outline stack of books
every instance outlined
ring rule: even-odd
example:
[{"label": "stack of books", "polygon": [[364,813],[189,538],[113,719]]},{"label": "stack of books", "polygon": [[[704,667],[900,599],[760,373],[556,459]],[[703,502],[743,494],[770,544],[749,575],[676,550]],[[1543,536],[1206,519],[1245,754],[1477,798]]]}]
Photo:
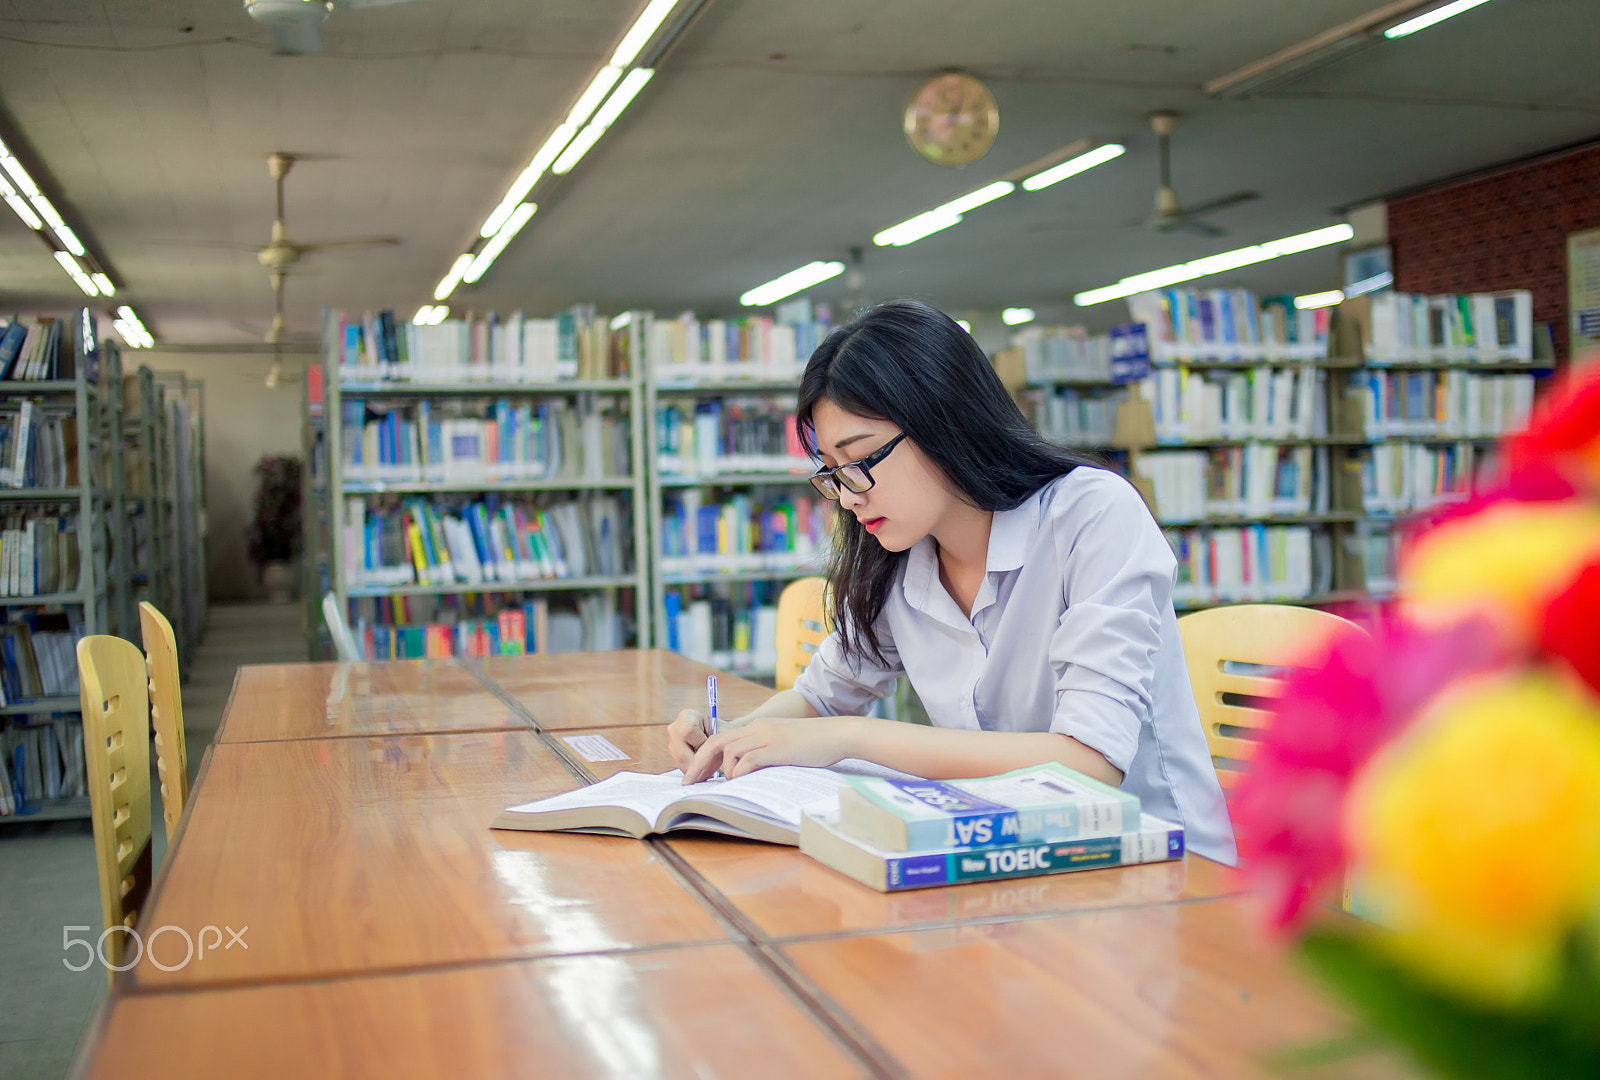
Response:
[{"label": "stack of books", "polygon": [[1183,827],[1142,813],[1138,798],[1052,762],[990,777],[947,781],[850,776],[839,794],[837,812],[806,812],[800,828],[800,849],[822,863],[882,892],[1179,859],[1185,850]]}]

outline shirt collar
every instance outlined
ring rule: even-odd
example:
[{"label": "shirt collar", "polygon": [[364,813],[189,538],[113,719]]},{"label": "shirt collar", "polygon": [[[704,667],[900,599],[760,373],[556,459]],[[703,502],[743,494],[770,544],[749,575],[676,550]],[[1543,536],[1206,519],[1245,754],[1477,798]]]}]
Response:
[{"label": "shirt collar", "polygon": [[1019,569],[1038,527],[1042,488],[1016,507],[1008,510],[996,511],[993,515],[987,552],[986,571],[999,572]]}]

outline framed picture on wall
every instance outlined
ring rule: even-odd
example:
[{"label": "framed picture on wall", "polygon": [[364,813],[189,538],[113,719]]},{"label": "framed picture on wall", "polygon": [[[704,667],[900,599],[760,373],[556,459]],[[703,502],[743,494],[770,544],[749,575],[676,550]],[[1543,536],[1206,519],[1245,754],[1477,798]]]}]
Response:
[{"label": "framed picture on wall", "polygon": [[1600,355],[1596,350],[1600,347],[1600,228],[1567,234],[1568,267],[1569,355],[1575,363],[1581,360],[1594,363]]},{"label": "framed picture on wall", "polygon": [[1343,290],[1347,296],[1355,296],[1392,287],[1393,282],[1390,248],[1388,244],[1380,244],[1345,252],[1343,258]]}]

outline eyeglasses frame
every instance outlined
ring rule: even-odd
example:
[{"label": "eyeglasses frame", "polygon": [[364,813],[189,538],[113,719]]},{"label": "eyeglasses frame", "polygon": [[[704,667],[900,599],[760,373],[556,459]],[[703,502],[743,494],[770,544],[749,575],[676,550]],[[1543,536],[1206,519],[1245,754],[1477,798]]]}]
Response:
[{"label": "eyeglasses frame", "polygon": [[[855,494],[862,494],[875,486],[875,480],[871,473],[871,468],[883,462],[900,442],[907,437],[907,433],[901,432],[873,452],[858,460],[820,469],[809,478],[813,487],[827,499],[838,501],[843,490],[848,490]],[[859,491],[839,481],[836,475],[847,468],[859,468],[867,479],[867,486]],[[831,494],[823,485],[823,481],[831,482],[835,490]]]}]

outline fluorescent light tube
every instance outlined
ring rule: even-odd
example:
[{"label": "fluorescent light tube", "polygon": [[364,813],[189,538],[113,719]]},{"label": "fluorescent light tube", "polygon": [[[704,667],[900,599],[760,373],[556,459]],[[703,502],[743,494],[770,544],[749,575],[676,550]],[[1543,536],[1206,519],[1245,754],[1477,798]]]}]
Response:
[{"label": "fluorescent light tube", "polygon": [[1002,320],[1006,325],[1018,325],[1033,321],[1037,317],[1033,309],[1024,307],[1003,309]]},{"label": "fluorescent light tube", "polygon": [[739,299],[742,306],[768,306],[783,298],[832,278],[844,272],[845,264],[837,261],[815,261],[743,293]]},{"label": "fluorescent light tube", "polygon": [[608,129],[617,118],[654,74],[654,69],[646,68],[636,68],[628,73],[616,90],[594,116],[592,123]]},{"label": "fluorescent light tube", "polygon": [[56,259],[69,274],[81,290],[87,295],[92,297],[99,295],[99,291],[92,280],[83,272],[70,253],[63,251],[55,251],[54,255]]},{"label": "fluorescent light tube", "polygon": [[17,188],[25,195],[31,198],[40,194],[39,189],[16,158],[8,154],[0,159],[0,164],[16,183]]},{"label": "fluorescent light tube", "polygon": [[537,209],[536,204],[524,203],[519,205],[498,233],[480,250],[462,274],[462,280],[470,284],[478,281],[504,248],[534,213]]},{"label": "fluorescent light tube", "polygon": [[1298,310],[1313,309],[1332,306],[1340,303],[1346,298],[1342,290],[1335,289],[1316,293],[1302,295],[1294,297],[1294,305]]},{"label": "fluorescent light tube", "polygon": [[1122,144],[1110,143],[1098,147],[1053,166],[1023,180],[1022,187],[1029,192],[1039,190],[1116,158],[1126,151]]},{"label": "fluorescent light tube", "polygon": [[611,58],[611,65],[624,69],[635,59],[676,5],[679,0],[651,0],[624,36]]},{"label": "fluorescent light tube", "polygon": [[1340,224],[1167,267],[1122,279],[1117,284],[1075,294],[1073,300],[1077,306],[1084,307],[1111,300],[1295,253],[1346,241],[1353,237],[1353,230],[1349,224]]},{"label": "fluorescent light tube", "polygon": [[103,273],[96,272],[90,276],[103,295],[110,297],[115,295],[115,288],[108,276]]},{"label": "fluorescent light tube", "polygon": [[941,205],[880,232],[872,238],[877,246],[904,246],[961,222],[965,212],[993,201],[1015,190],[1016,185],[1009,181],[1000,180]]},{"label": "fluorescent light tube", "polygon": [[1400,23],[1384,31],[1384,37],[1391,39],[1402,38],[1481,5],[1488,0],[1454,0],[1452,2]]},{"label": "fluorescent light tube", "polygon": [[41,217],[55,230],[65,227],[65,222],[47,198],[42,195],[32,195],[30,200]]},{"label": "fluorescent light tube", "polygon": [[436,287],[433,296],[435,300],[444,300],[452,293],[461,280],[462,276],[473,260],[472,253],[466,253],[457,258],[449,271]]},{"label": "fluorescent light tube", "polygon": [[86,255],[86,250],[76,234],[66,225],[63,224],[52,229],[58,239],[66,249],[76,256],[82,257]]},{"label": "fluorescent light tube", "polygon": [[577,130],[576,126],[564,122],[558,126],[536,153],[529,165],[514,183],[500,204],[484,223],[480,230],[480,237],[489,238],[496,234],[505,221],[531,190],[557,156],[561,153]]},{"label": "fluorescent light tube", "polygon": [[434,305],[424,305],[418,309],[411,320],[414,325],[431,325],[431,319],[434,309]]},{"label": "fluorescent light tube", "polygon": [[4,200],[31,230],[41,230],[45,224],[33,209],[19,194],[5,194]]},{"label": "fluorescent light tube", "polygon": [[609,65],[600,69],[570,111],[565,122],[575,128],[581,126],[591,115],[623,73],[620,67]]},{"label": "fluorescent light tube", "polygon": [[957,325],[964,331],[971,333],[971,326],[969,322],[965,320],[956,320]]},{"label": "fluorescent light tube", "polygon": [[613,317],[609,322],[609,329],[615,331],[623,328],[630,324],[633,316],[631,312],[625,312]]},{"label": "fluorescent light tube", "polygon": [[591,122],[578,134],[552,166],[551,171],[559,175],[569,173],[604,132],[605,128]]},{"label": "fluorescent light tube", "polygon": [[925,212],[876,234],[873,239],[876,246],[903,246],[959,223],[963,220],[960,214],[932,210]]}]

